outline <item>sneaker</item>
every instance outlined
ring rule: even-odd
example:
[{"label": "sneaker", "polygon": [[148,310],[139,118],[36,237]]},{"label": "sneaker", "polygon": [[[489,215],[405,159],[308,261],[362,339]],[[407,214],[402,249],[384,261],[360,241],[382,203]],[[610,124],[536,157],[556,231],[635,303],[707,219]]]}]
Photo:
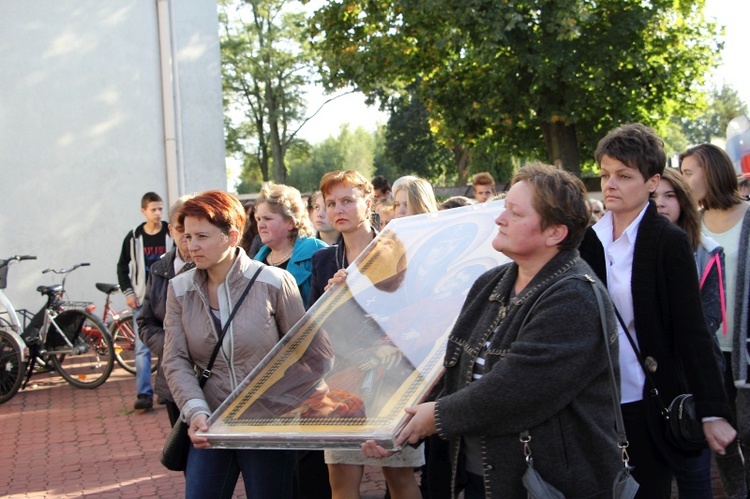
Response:
[{"label": "sneaker", "polygon": [[167,399],[164,397],[160,395],[158,395],[157,398],[157,403],[161,405],[163,405],[167,404]]},{"label": "sneaker", "polygon": [[134,405],[134,409],[141,410],[145,410],[152,409],[153,405],[153,401],[151,396],[147,395],[138,395],[136,401]]}]

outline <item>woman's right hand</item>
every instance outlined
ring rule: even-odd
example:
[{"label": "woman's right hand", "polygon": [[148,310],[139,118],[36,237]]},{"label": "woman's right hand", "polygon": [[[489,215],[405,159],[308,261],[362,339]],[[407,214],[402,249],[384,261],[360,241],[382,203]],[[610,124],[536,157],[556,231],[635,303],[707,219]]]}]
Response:
[{"label": "woman's right hand", "polygon": [[736,438],[737,434],[736,430],[724,419],[717,419],[719,420],[708,421],[703,423],[703,430],[710,448],[714,452],[720,455],[725,455],[725,448]]},{"label": "woman's right hand", "polygon": [[188,431],[188,434],[195,448],[202,449],[210,447],[210,442],[204,437],[196,434],[197,431],[207,431],[208,427],[206,423],[208,418],[207,414],[199,414],[192,418]]}]

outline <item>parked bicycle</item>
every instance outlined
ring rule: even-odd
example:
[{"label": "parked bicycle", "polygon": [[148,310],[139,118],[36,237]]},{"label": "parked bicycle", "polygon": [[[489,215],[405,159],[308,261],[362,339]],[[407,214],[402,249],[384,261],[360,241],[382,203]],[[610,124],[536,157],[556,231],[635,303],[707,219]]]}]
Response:
[{"label": "parked bicycle", "polygon": [[[111,305],[111,295],[120,291],[120,286],[116,284],[102,283],[96,283],[95,285],[98,290],[106,294],[105,304],[101,320],[107,326],[110,332],[114,343],[115,353],[115,359],[120,366],[128,372],[134,375],[136,374],[135,355],[135,334],[133,324],[133,318],[131,310],[124,310],[118,313]],[[158,365],[158,357],[152,353],[152,363],[151,372],[156,372]]]},{"label": "parked bicycle", "polygon": [[104,383],[111,373],[114,363],[114,346],[109,332],[102,322],[88,310],[94,305],[89,302],[65,301],[65,283],[69,274],[78,268],[90,265],[85,263],[75,265],[69,269],[45,269],[43,273],[51,272],[63,276],[61,284],[37,287],[37,291],[47,298],[46,304],[35,314],[25,309],[16,309],[1,289],[6,288],[8,267],[13,263],[37,258],[29,255],[17,255],[0,262],[0,303],[5,308],[0,314],[0,404],[8,401],[21,389],[25,388],[36,368],[51,369],[57,372],[70,384],[79,388],[93,389]]}]

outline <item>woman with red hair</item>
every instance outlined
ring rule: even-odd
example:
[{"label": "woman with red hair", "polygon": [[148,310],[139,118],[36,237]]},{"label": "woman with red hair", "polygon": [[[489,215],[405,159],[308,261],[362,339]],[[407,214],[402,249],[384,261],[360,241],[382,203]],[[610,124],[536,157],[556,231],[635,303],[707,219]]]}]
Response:
[{"label": "woman with red hair", "polygon": [[[373,240],[377,233],[370,223],[373,186],[361,173],[353,170],[327,172],[321,179],[320,189],[324,197],[327,214],[335,229],[341,233],[341,239],[338,245],[322,249],[313,255],[313,274],[308,306],[312,305],[333,283],[342,283],[345,279],[345,270]],[[401,451],[387,458],[367,458],[359,450],[325,450],[325,456],[333,499],[359,497],[359,489],[363,475],[364,465],[381,466],[391,495],[394,499],[411,499],[422,497],[412,469],[424,465],[424,454],[422,448],[407,447]]]},{"label": "woman with red hair", "polygon": [[[236,198],[222,191],[207,191],[186,202],[179,218],[196,268],[173,278],[169,285],[165,322],[166,340],[163,367],[176,404],[181,410],[181,417],[189,423],[189,435],[193,445],[189,451],[186,472],[186,498],[231,497],[238,477],[241,472],[248,497],[291,498],[295,453],[287,450],[211,449],[208,440],[195,432],[207,430],[206,420],[292,326],[305,314],[297,283],[289,272],[251,260],[239,245],[246,220],[245,210]],[[206,367],[216,346],[221,330],[226,327],[226,332],[209,377],[202,388],[194,372]],[[255,280],[245,298],[237,308],[241,296],[255,275]],[[230,323],[228,317],[236,310]]]}]

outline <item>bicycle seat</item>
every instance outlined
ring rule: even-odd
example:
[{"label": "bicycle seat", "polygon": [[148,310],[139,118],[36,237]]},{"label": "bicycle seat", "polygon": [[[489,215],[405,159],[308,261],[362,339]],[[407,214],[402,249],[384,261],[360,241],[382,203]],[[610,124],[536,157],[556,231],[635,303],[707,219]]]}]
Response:
[{"label": "bicycle seat", "polygon": [[37,287],[37,291],[44,295],[52,295],[60,293],[63,289],[63,286],[60,284],[49,286],[41,286]]},{"label": "bicycle seat", "polygon": [[120,290],[120,286],[118,284],[100,283],[96,283],[95,285],[97,289],[101,291],[106,294],[110,294],[112,293]]}]

